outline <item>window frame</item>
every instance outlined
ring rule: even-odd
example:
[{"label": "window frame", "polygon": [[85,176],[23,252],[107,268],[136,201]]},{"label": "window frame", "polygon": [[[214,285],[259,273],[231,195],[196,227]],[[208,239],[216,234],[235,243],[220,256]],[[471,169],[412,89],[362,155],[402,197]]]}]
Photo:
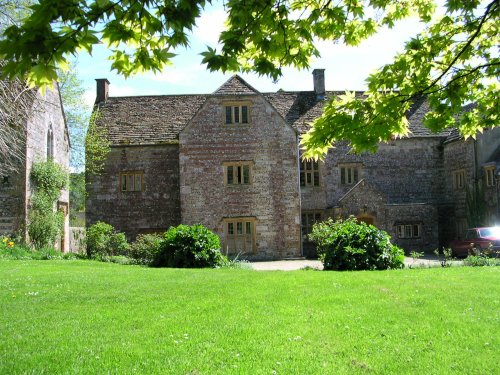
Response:
[{"label": "window frame", "polygon": [[493,187],[496,185],[495,176],[495,170],[496,170],[495,166],[487,166],[489,167],[484,167],[485,173],[485,183],[486,187]]},{"label": "window frame", "polygon": [[[135,192],[140,192],[144,191],[144,171],[121,171],[119,177],[119,188],[120,192],[126,193]],[[134,189],[132,190],[127,189],[128,185],[127,181],[131,176],[134,185]],[[136,187],[137,180],[138,176],[140,180],[140,187],[138,190]],[[125,185],[124,182],[124,177],[125,179]]]},{"label": "window frame", "polygon": [[[323,211],[321,210],[306,210],[301,212],[301,229],[302,241],[305,242],[303,241],[309,242],[309,240],[307,236],[312,232],[312,228],[315,223],[319,222],[324,220],[323,216]],[[313,218],[312,222],[310,222],[309,217],[311,214]],[[304,218],[306,219],[304,224]]]},{"label": "window frame", "polygon": [[[245,126],[249,125],[251,121],[250,104],[249,102],[224,102],[223,105],[223,124],[226,126]],[[228,122],[228,110],[230,107],[230,112],[231,122]],[[246,109],[246,122],[243,121],[244,116],[243,115],[245,107]]]},{"label": "window frame", "polygon": [[396,225],[396,234],[398,239],[417,239],[422,238],[422,229],[423,225],[420,223],[404,223]]},{"label": "window frame", "polygon": [[[339,172],[339,182],[341,186],[352,186],[358,183],[362,178],[361,176],[362,172],[362,166],[358,164],[338,164]],[[347,177],[350,176],[350,178]],[[343,172],[344,169],[344,173]],[[344,174],[344,178],[343,177]]]},{"label": "window frame", "polygon": [[457,170],[453,171],[452,176],[453,182],[453,189],[456,190],[463,190],[465,187],[465,171],[466,170],[462,169],[461,170]]},{"label": "window frame", "polygon": [[[224,178],[224,185],[229,187],[240,186],[248,186],[253,184],[253,167],[254,163],[251,161],[233,161],[229,162],[223,162]],[[248,182],[245,183],[245,167],[248,167]],[[233,183],[229,183],[229,173],[230,169],[232,172],[232,179]],[[239,174],[238,172],[239,168],[241,168]],[[233,181],[237,181],[240,180],[241,182],[235,182]]]},{"label": "window frame", "polygon": [[48,130],[47,129],[46,149],[46,154],[47,160],[54,160],[54,135],[52,123],[49,123]]},{"label": "window frame", "polygon": [[[241,250],[245,253],[249,253],[256,254],[257,249],[256,238],[256,229],[257,219],[254,217],[231,217],[229,218],[223,218],[224,247],[223,249],[225,253],[234,253],[228,251],[229,242],[232,241],[235,245],[238,240],[243,242],[245,247],[249,239],[251,243],[251,248],[248,252],[246,248],[240,249],[235,248],[231,250],[239,251]],[[229,227],[233,228],[231,234],[230,232]],[[247,232],[250,227],[250,233]],[[241,227],[237,225],[241,223]]]},{"label": "window frame", "polygon": [[300,158],[299,163],[300,161],[299,168],[299,183],[300,187],[321,187],[321,181],[320,164],[319,160],[315,160],[311,159],[307,160]]}]

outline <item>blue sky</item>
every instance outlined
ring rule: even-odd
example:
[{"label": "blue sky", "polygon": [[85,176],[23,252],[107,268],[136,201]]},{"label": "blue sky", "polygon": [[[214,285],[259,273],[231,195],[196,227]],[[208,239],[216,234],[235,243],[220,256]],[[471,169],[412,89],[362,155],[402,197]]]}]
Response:
[{"label": "blue sky", "polygon": [[[177,50],[178,56],[173,59],[173,65],[169,67],[159,74],[147,73],[125,79],[110,70],[111,62],[107,60],[108,53],[104,45],[96,48],[92,56],[85,54],[79,55],[77,68],[79,76],[83,81],[86,91],[85,100],[88,105],[93,104],[95,97],[95,78],[107,78],[110,82],[110,95],[114,96],[210,93],[214,91],[231,76],[231,74],[211,73],[201,63],[202,58],[199,54],[205,50],[207,45],[214,47],[217,43],[219,33],[223,27],[226,16],[224,10],[219,6],[207,8],[197,23],[198,27],[194,29],[189,49]],[[319,47],[322,57],[311,62],[311,70],[301,71],[291,68],[285,69],[283,77],[275,84],[271,78],[258,76],[254,74],[242,74],[243,78],[261,92],[273,92],[280,89],[289,90],[313,90],[312,72],[313,68],[325,68],[326,90],[361,90],[365,88],[364,79],[375,69],[391,61],[392,57],[403,48],[404,42],[421,30],[422,26],[415,20],[410,19],[396,25],[392,30],[385,29],[355,48],[329,42],[320,42]]]}]

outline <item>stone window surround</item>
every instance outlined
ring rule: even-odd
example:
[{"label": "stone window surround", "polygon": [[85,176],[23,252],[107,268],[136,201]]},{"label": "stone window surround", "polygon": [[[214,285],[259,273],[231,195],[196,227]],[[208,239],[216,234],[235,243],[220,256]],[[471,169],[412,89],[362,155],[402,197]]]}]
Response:
[{"label": "stone window surround", "polygon": [[[251,121],[251,117],[250,108],[251,103],[247,101],[228,101],[223,103],[223,124],[226,126],[245,126],[249,125]],[[227,122],[227,109],[229,106],[231,109],[231,122]],[[243,122],[243,107],[247,108],[246,109],[246,122]],[[236,113],[235,112],[235,108],[238,108],[238,122],[235,122]]]},{"label": "stone window surround", "polygon": [[[250,249],[253,254],[256,254],[256,227],[257,219],[254,217],[231,217],[229,218],[224,218],[223,221],[224,243],[224,250],[228,249],[229,242],[235,242],[239,240],[246,244],[249,240],[251,243],[251,249]],[[247,249],[234,249],[244,251]]]},{"label": "stone window surround", "polygon": [[456,190],[460,190],[464,189],[465,185],[465,170],[463,169],[459,169],[461,170],[457,170],[453,171],[452,175],[453,181],[453,188]]},{"label": "stone window surround", "polygon": [[[224,173],[224,185],[229,187],[244,186],[248,186],[253,184],[253,169],[254,161],[229,161],[223,163]],[[228,173],[229,167],[232,167],[233,173],[232,179],[233,183],[228,183]],[[248,182],[244,183],[244,167],[248,167]],[[240,182],[238,182],[238,168],[241,168],[241,178]]]},{"label": "stone window surround", "polygon": [[[339,185],[343,186],[347,186],[354,185],[362,179],[362,169],[363,165],[360,163],[338,163],[339,179]],[[343,175],[342,171],[344,168],[344,179],[342,179],[342,175]]]},{"label": "stone window surround", "polygon": [[[119,177],[119,190],[124,193],[135,192],[139,192],[144,191],[144,171],[140,170],[132,170],[128,171],[121,171]],[[127,183],[129,176],[133,176],[134,186],[132,190],[128,188]],[[140,182],[140,188],[136,187],[138,177]]]},{"label": "stone window surround", "polygon": [[496,169],[495,166],[485,166],[484,169],[485,177],[485,181],[486,187],[491,187],[495,186],[495,173]]},{"label": "stone window surround", "polygon": [[422,223],[403,223],[405,224],[400,224],[396,226],[396,233],[398,238],[401,239],[408,239],[421,238],[422,227]]}]

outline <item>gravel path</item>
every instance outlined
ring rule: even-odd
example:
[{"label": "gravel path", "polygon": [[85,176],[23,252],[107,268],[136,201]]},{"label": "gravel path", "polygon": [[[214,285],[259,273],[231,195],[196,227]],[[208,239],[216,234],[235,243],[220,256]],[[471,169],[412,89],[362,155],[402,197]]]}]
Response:
[{"label": "gravel path", "polygon": [[[289,271],[302,269],[308,267],[322,270],[323,267],[321,262],[317,260],[295,259],[291,260],[270,261],[258,262],[251,262],[251,265],[254,270],[261,271],[267,271],[276,270]],[[434,267],[439,266],[440,262],[439,258],[435,256],[425,256],[427,257],[414,260],[409,257],[405,257],[405,266],[410,266],[408,265],[423,267]]]}]

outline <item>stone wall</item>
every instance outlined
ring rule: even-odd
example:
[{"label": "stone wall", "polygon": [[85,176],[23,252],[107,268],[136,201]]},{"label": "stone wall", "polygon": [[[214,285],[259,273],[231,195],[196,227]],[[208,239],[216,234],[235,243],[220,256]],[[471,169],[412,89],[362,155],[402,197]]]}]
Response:
[{"label": "stone wall", "polygon": [[[182,222],[186,224],[201,223],[217,233],[224,244],[224,219],[239,217],[255,218],[256,222],[256,252],[244,254],[248,258],[268,259],[300,256],[300,209],[297,134],[260,95],[237,97],[237,101],[248,105],[250,119],[249,124],[225,125],[224,120],[224,105],[235,100],[235,97],[210,97],[205,104],[180,135],[180,178]],[[226,185],[223,163],[245,161],[251,163],[251,185]]]},{"label": "stone wall", "polygon": [[[163,232],[171,226],[180,225],[179,176],[179,145],[171,144],[172,145],[142,146],[120,146],[112,147],[107,159],[104,170],[100,176],[90,176],[87,190],[89,195],[86,204],[86,223],[87,227],[98,221],[103,221],[110,224],[118,230],[124,232],[129,240],[134,240],[137,235],[142,233]],[[139,171],[143,173],[143,186],[142,191],[120,191],[120,172]]]},{"label": "stone wall", "polygon": [[[58,89],[56,85],[53,90],[48,90],[43,97],[38,95],[34,103],[31,115],[26,125],[24,137],[26,138],[25,159],[21,162],[17,173],[9,175],[5,182],[3,176],[0,180],[0,232],[8,233],[17,232],[23,236],[25,235],[25,229],[29,207],[29,198],[32,193],[32,187],[29,178],[34,161],[47,161],[47,132],[52,126],[53,140],[53,154],[54,160],[68,170],[69,166],[69,140]],[[69,250],[69,214],[68,210],[69,192],[64,190],[58,200],[58,207],[66,210],[66,217],[63,234],[56,246],[65,252]]]}]

